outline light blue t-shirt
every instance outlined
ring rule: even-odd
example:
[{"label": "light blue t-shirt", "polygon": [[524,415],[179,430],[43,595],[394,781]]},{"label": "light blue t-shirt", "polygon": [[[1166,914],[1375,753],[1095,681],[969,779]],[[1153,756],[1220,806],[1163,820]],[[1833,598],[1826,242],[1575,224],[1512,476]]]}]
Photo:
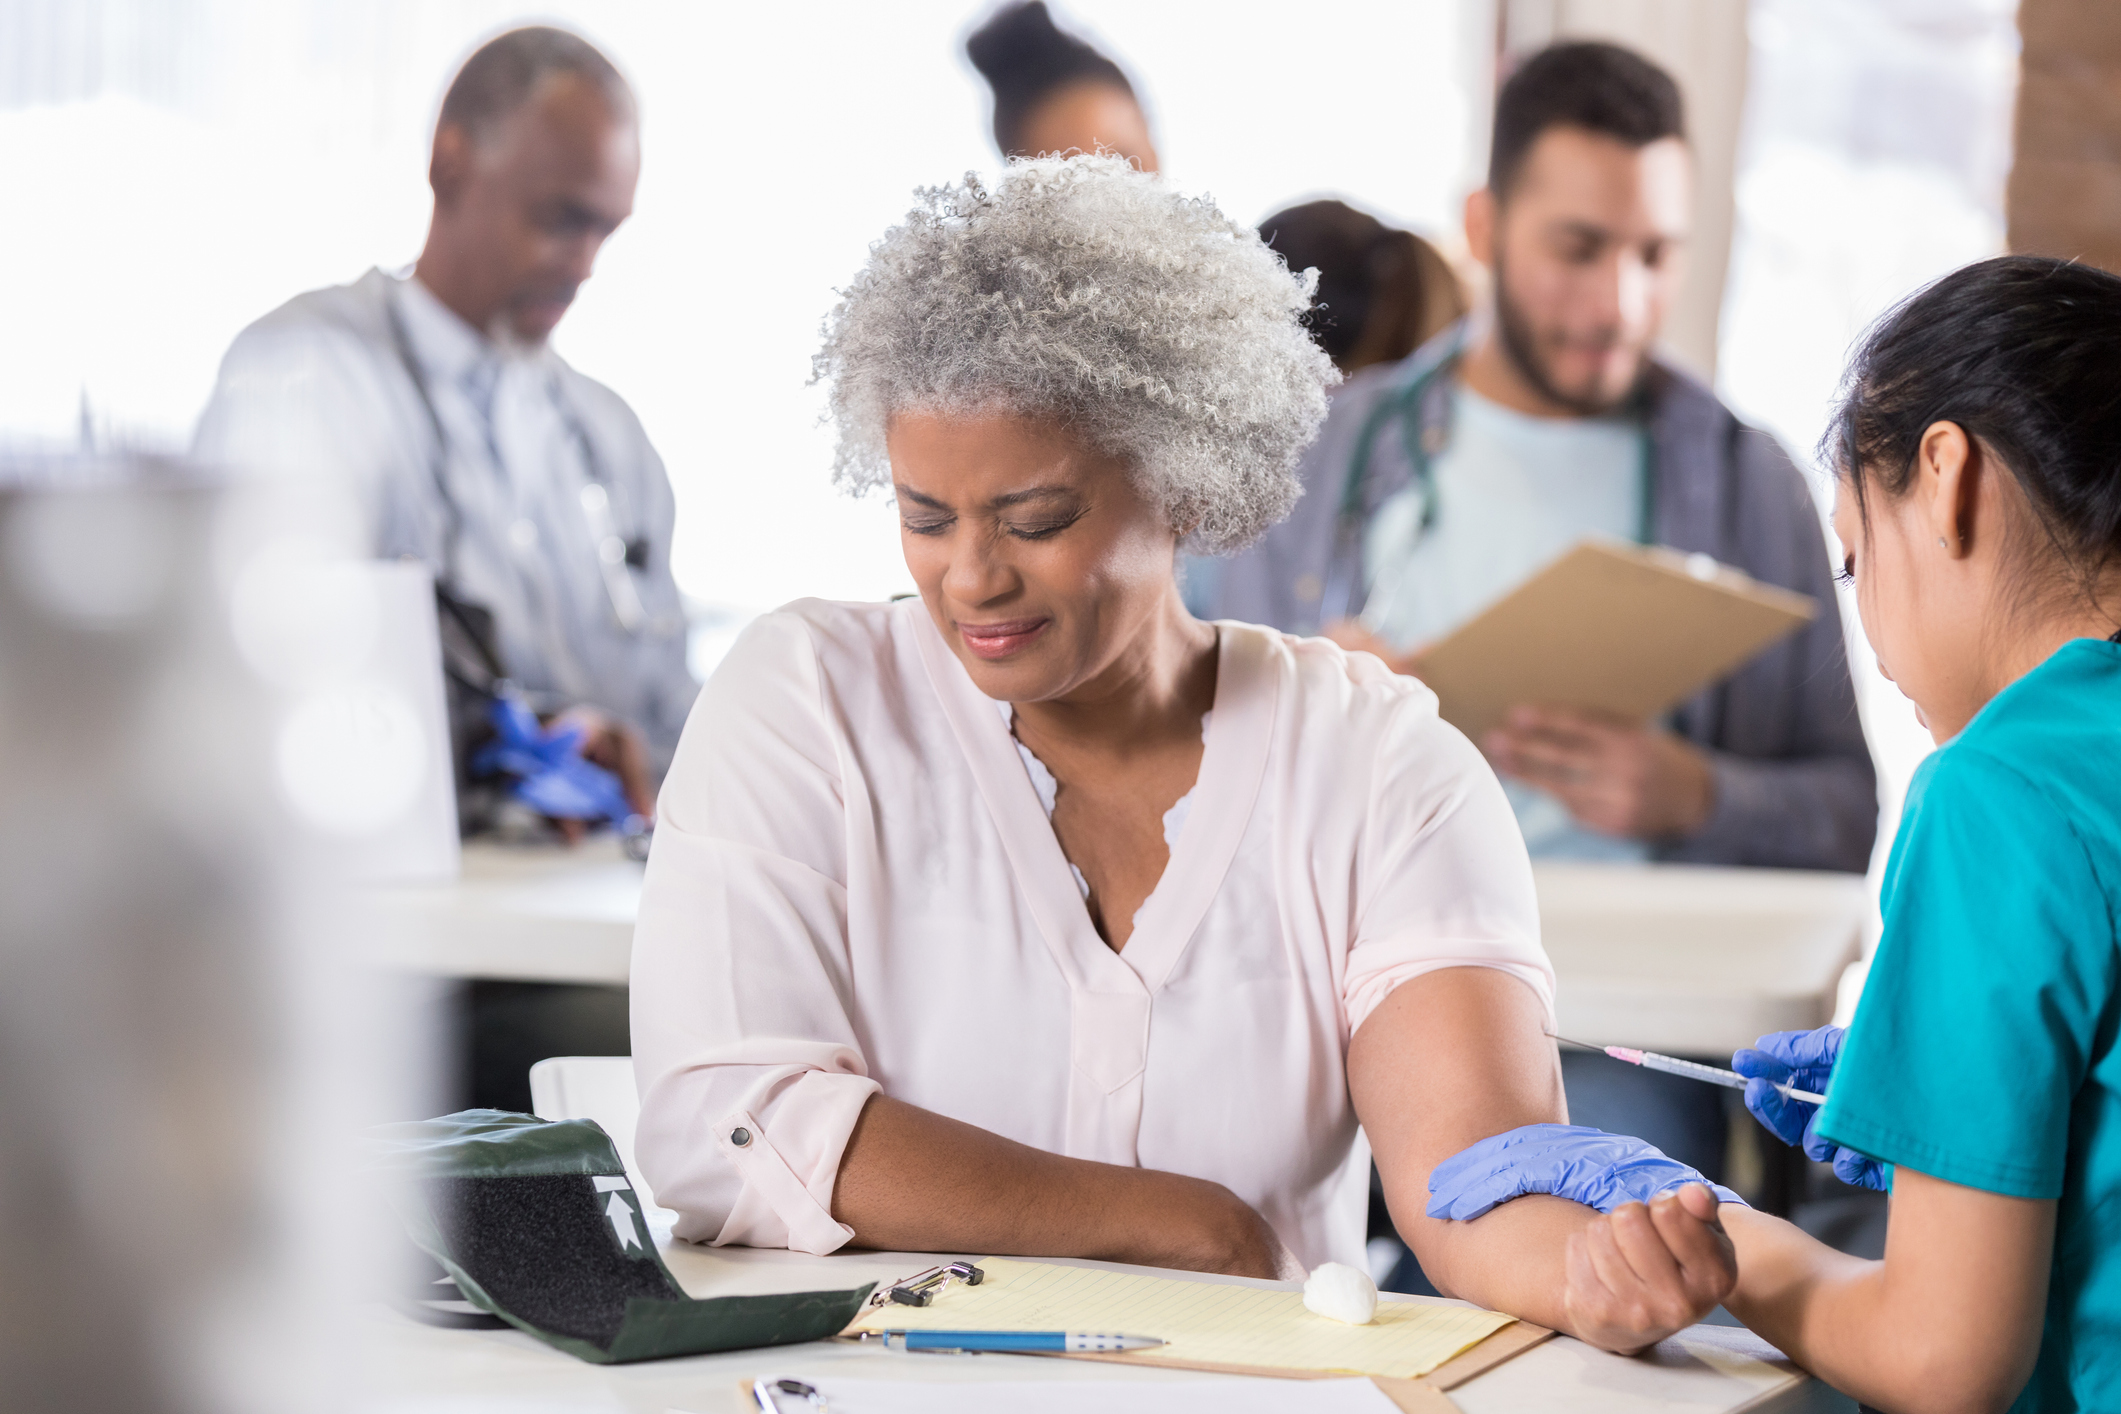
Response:
[{"label": "light blue t-shirt", "polygon": [[1883,933],[1820,1120],[1821,1132],[1858,1152],[1962,1186],[2015,1197],[2059,1200],[2053,1265],[2038,1364],[2013,1410],[2121,1409],[2121,1056],[2115,1042],[2121,1019],[2121,654],[2121,643],[2073,640],[1990,702],[1957,737],[1927,758],[1914,777],[1882,887]]},{"label": "light blue t-shirt", "polygon": [[[1441,639],[1589,534],[1631,540],[1639,536],[1643,496],[1644,430],[1629,417],[1542,419],[1517,412],[1454,384],[1448,444],[1431,460],[1438,511],[1430,528],[1421,529],[1422,491],[1412,485],[1382,503],[1365,532],[1366,602],[1364,618],[1378,634],[1401,650]],[[1607,860],[1639,860],[1648,854],[1645,845],[1595,834],[1574,824],[1557,798],[1507,779],[1505,787],[1533,856]]]}]

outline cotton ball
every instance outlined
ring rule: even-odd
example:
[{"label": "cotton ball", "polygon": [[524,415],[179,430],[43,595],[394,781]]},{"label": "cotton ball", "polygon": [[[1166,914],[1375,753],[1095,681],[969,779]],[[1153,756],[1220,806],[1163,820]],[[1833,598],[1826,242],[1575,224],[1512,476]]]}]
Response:
[{"label": "cotton ball", "polygon": [[1329,1261],[1310,1273],[1304,1287],[1304,1304],[1307,1309],[1324,1317],[1354,1325],[1370,1324],[1373,1319],[1377,1304],[1377,1287],[1366,1271]]}]

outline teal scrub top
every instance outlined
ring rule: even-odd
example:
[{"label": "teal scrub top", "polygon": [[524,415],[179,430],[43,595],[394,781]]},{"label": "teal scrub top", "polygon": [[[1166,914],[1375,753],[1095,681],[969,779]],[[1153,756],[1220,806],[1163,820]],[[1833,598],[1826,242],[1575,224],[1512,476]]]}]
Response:
[{"label": "teal scrub top", "polygon": [[2121,1005],[2121,644],[2079,638],[1994,698],[1960,734],[1929,757],[1915,775],[1882,887],[1883,934],[1830,1088],[1819,1129],[1838,1144],[1955,1184],[2015,1197],[2058,1201],[2057,1241],[2036,1370],[2013,1410],[2121,1409],[2121,1056],[2115,1045]]}]

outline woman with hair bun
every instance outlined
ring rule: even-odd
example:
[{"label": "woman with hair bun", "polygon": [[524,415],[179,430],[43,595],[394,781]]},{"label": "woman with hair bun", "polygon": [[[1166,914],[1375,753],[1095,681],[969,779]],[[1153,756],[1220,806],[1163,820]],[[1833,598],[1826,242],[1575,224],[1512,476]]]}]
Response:
[{"label": "woman with hair bun", "polygon": [[966,53],[993,93],[992,127],[996,144],[1004,158],[1106,153],[1121,157],[1145,172],[1158,172],[1158,158],[1145,114],[1132,84],[1119,66],[1087,43],[1057,28],[1043,0],[1004,5],[966,40]]},{"label": "woman with hair bun", "polygon": [[[1868,639],[1939,745],[1912,780],[1881,892],[1883,930],[1851,1028],[1772,1034],[1733,1058],[1760,1120],[1850,1181],[1892,1192],[1883,1261],[1840,1255],[1783,1221],[1747,1211],[1725,1212],[1741,1271],[1727,1308],[1807,1369],[1878,1410],[2121,1409],[2121,682],[2121,278],[2091,267],[2035,257],[2003,257],[1940,279],[1885,317],[1856,355],[1828,449],[1839,474],[1834,523]],[[1518,1135],[1489,1140],[1438,1172],[1506,1177],[1514,1191],[1579,1196],[1600,1177],[1572,1145]],[[1787,1099],[1776,1086],[1826,1093],[1824,1107]],[[1443,1182],[1435,1202],[1447,1206],[1459,1195]]]},{"label": "woman with hair bun", "polygon": [[1307,320],[1319,342],[1344,376],[1374,365],[1401,360],[1466,313],[1468,303],[1454,270],[1435,248],[1413,232],[1386,226],[1373,216],[1335,199],[1322,199],[1283,209],[1260,222],[1261,238],[1296,271],[1316,269],[1319,275],[1314,307]]},{"label": "woman with hair bun", "polygon": [[[1430,1165],[1483,1135],[1563,1115],[1547,964],[1526,852],[1495,777],[1420,684],[1331,643],[1187,614],[1173,572],[1181,543],[1212,552],[1249,543],[1297,498],[1293,468],[1337,375],[1301,324],[1311,291],[1249,230],[1113,156],[1015,162],[997,184],[939,187],[877,244],[830,319],[817,367],[838,432],[841,485],[891,490],[916,597],[885,605],[799,601],[752,624],[702,692],[663,793],[632,958],[640,1162],[684,1238],[723,1244],[1074,1256],[1266,1277],[1363,1257],[1370,1151],[1426,1273],[1457,1295],[1632,1350],[1706,1313],[1733,1275],[1705,1189],[1619,1225],[1575,1203],[1536,1199],[1477,1229],[1422,1216]],[[1660,1257],[1637,1287],[1568,1308],[1554,1299],[1573,1237]]]}]

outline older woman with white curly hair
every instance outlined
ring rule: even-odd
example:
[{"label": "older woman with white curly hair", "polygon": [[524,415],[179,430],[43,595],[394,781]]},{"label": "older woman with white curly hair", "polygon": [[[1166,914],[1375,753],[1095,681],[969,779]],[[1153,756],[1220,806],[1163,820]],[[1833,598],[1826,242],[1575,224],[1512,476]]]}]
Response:
[{"label": "older woman with white curly hair", "polygon": [[[1300,325],[1310,289],[1248,230],[1114,158],[1016,162],[997,184],[939,188],[878,244],[831,319],[816,372],[829,389],[844,486],[891,488],[918,598],[884,605],[799,601],[752,624],[702,692],[666,783],[636,936],[632,985],[642,1167],[684,1238],[721,1244],[1078,1256],[1260,1276],[1362,1257],[1371,1145],[1399,1226],[1444,1289],[1620,1347],[1639,1346],[1712,1306],[1729,1253],[1710,1217],[1622,1223],[1561,1199],[1526,1197],[1470,1224],[1424,1216],[1430,1167],[1479,1138],[1565,1115],[1551,1031],[1551,983],[1525,850],[1495,777],[1418,683],[1326,641],[1190,617],[1174,576],[1179,546],[1230,551],[1258,537],[1300,494],[1292,470],[1336,375]],[[1575,1275],[1563,1258],[1573,1241],[1600,1262]]]}]

